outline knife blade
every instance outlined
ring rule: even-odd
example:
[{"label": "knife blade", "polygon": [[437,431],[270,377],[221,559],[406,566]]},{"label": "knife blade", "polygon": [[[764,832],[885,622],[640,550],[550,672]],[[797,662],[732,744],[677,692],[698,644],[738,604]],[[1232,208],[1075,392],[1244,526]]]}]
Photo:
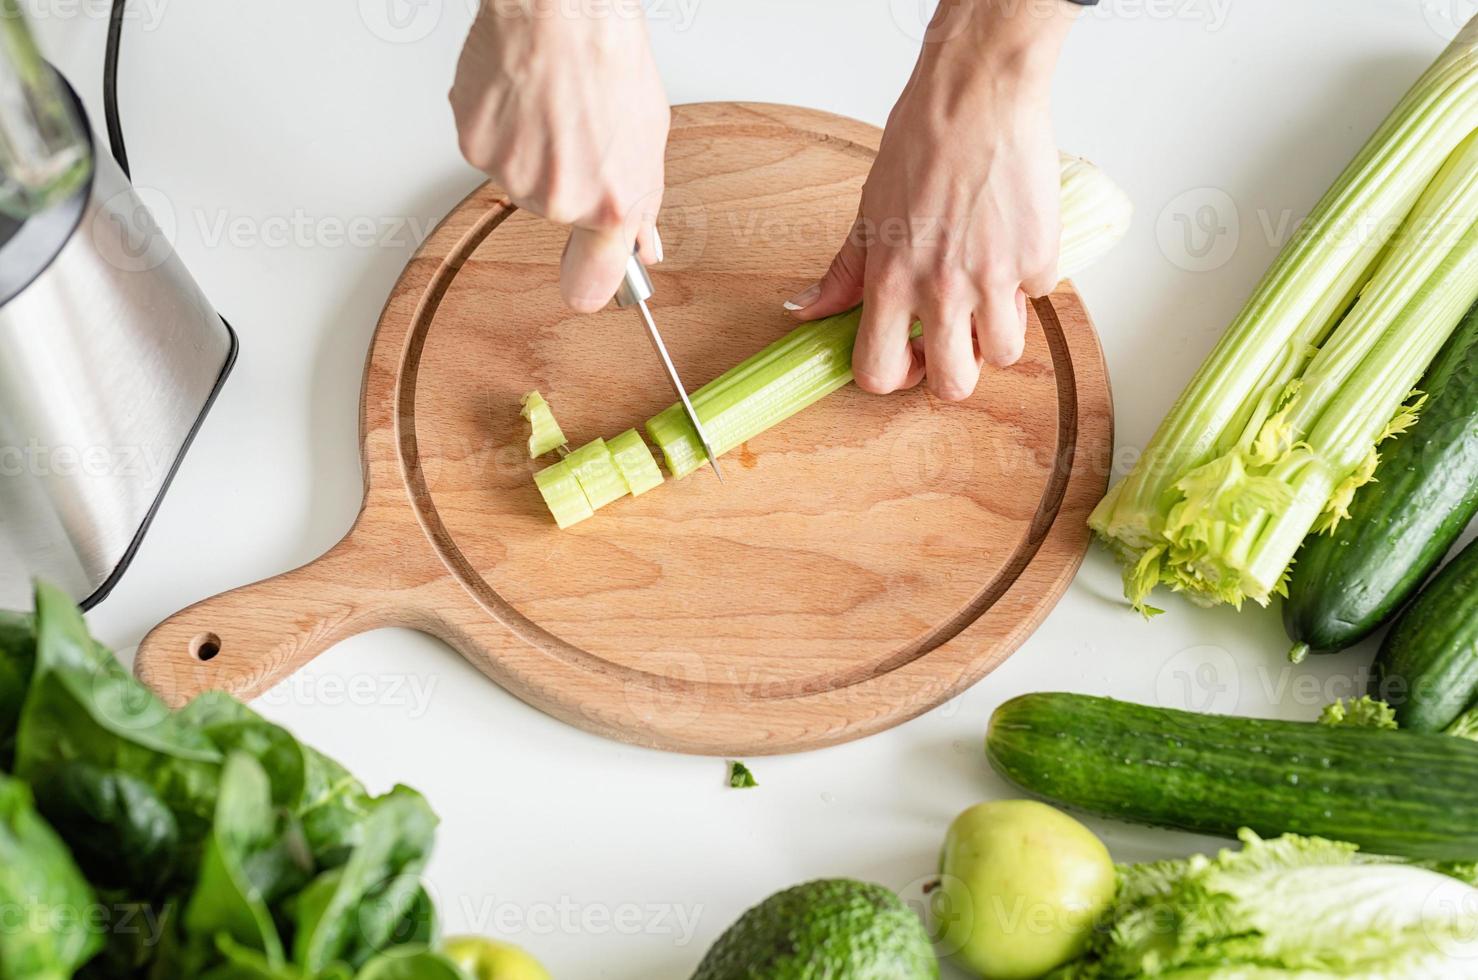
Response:
[{"label": "knife blade", "polygon": [[709,463],[719,480],[723,483],[723,476],[717,462],[717,456],[691,402],[647,304],[654,291],[649,275],[637,254],[633,252],[629,258],[623,282],[616,295],[617,306],[623,308],[636,307],[640,313],[653,346],[688,418],[699,438]]}]

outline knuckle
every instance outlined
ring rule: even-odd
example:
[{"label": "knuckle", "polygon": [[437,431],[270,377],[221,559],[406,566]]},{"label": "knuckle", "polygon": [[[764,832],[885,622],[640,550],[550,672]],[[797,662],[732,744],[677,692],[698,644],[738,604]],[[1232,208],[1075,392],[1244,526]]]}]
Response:
[{"label": "knuckle", "polygon": [[935,396],[944,401],[951,402],[963,401],[972,395],[976,386],[976,380],[960,377],[947,376],[930,382],[930,390]]},{"label": "knuckle", "polygon": [[1014,335],[999,340],[991,344],[988,350],[983,352],[986,362],[995,367],[1001,368],[1010,367],[1019,361],[1023,353],[1024,345],[1024,337]]},{"label": "knuckle", "polygon": [[869,369],[854,371],[854,379],[857,386],[868,393],[877,394],[889,394],[896,390],[898,386],[892,379],[882,374]]},{"label": "knuckle", "polygon": [[479,170],[491,174],[495,167],[495,155],[492,142],[483,134],[475,130],[463,128],[458,133],[458,146],[464,161]]}]

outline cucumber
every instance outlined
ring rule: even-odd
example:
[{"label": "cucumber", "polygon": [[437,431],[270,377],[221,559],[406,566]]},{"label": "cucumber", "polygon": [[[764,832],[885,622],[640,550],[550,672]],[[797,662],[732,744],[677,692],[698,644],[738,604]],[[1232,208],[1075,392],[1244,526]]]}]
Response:
[{"label": "cucumber", "polygon": [[1372,695],[1386,700],[1393,706],[1399,726],[1419,732],[1439,732],[1450,724],[1478,697],[1478,540],[1468,545],[1435,576],[1400,615],[1387,635],[1376,659],[1371,685]]},{"label": "cucumber", "polygon": [[1090,813],[1128,821],[1231,837],[1244,826],[1267,838],[1289,832],[1351,842],[1370,852],[1438,860],[1474,860],[1478,853],[1478,743],[1449,736],[1198,714],[1075,694],[1045,693],[1022,695],[1000,706],[992,717],[985,745],[990,763],[1004,777],[1047,800]]},{"label": "cucumber", "polygon": [[1414,592],[1456,541],[1478,508],[1478,308],[1472,308],[1433,361],[1418,387],[1428,396],[1416,425],[1382,447],[1382,458],[1374,480],[1358,490],[1345,518],[1329,533],[1310,535],[1295,558],[1283,611],[1285,629],[1295,644],[1292,656],[1296,661],[1309,650],[1336,651],[1357,643],[1389,619]]}]

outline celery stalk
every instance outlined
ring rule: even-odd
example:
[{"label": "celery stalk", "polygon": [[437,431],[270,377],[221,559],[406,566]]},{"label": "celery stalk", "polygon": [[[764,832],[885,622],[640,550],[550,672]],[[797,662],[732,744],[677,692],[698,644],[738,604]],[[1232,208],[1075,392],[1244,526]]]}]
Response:
[{"label": "celery stalk", "polygon": [[[860,308],[836,316],[804,324],[689,396],[717,454],[723,454],[853,381],[851,358],[861,315]],[[1059,268],[1061,277],[1066,279],[1087,267],[1116,243],[1127,230],[1132,207],[1126,195],[1091,163],[1061,154],[1062,234]],[[682,478],[707,462],[703,447],[679,402],[647,421],[646,430],[675,478]]]},{"label": "celery stalk", "polygon": [[592,508],[597,510],[628,494],[629,488],[615,462],[605,441],[599,438],[572,452],[561,463],[567,465],[578,481]]},{"label": "celery stalk", "polygon": [[608,441],[608,448],[616,466],[634,497],[663,484],[664,480],[660,469],[649,448],[635,429],[629,429]]},{"label": "celery stalk", "polygon": [[[689,396],[716,453],[722,455],[852,381],[851,358],[860,319],[860,309],[804,324]],[[674,404],[646,422],[646,432],[662,453],[668,468],[675,478],[682,478],[707,462],[703,446],[680,402]]]},{"label": "celery stalk", "polygon": [[564,529],[593,516],[594,511],[567,461],[561,461],[536,473],[534,479],[537,487],[559,528]]},{"label": "celery stalk", "polygon": [[1478,23],[1475,18],[1414,86],[1310,215],[1171,410],[1135,468],[1096,508],[1089,523],[1125,564],[1126,595],[1142,610],[1149,591],[1161,582],[1202,602],[1266,601],[1278,590],[1299,541],[1317,522],[1336,520],[1350,492],[1374,468],[1374,446],[1384,430],[1410,418],[1401,405],[1426,364],[1460,317],[1478,281],[1467,264],[1468,236],[1476,210],[1474,129],[1478,127]]},{"label": "celery stalk", "polygon": [[529,455],[531,459],[541,456],[565,444],[567,441],[550,407],[540,393],[536,390],[525,394],[521,401],[521,415],[530,422],[531,432],[528,442]]}]

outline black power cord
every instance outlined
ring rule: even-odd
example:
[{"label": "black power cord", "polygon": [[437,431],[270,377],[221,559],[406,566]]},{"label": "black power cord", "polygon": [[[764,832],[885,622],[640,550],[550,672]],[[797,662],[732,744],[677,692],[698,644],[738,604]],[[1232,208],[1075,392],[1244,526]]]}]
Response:
[{"label": "black power cord", "polygon": [[126,0],[113,0],[111,8],[106,41],[103,81],[103,98],[105,122],[110,146],[115,160],[125,175],[131,177],[117,102],[117,78],[122,29],[126,12]]}]

